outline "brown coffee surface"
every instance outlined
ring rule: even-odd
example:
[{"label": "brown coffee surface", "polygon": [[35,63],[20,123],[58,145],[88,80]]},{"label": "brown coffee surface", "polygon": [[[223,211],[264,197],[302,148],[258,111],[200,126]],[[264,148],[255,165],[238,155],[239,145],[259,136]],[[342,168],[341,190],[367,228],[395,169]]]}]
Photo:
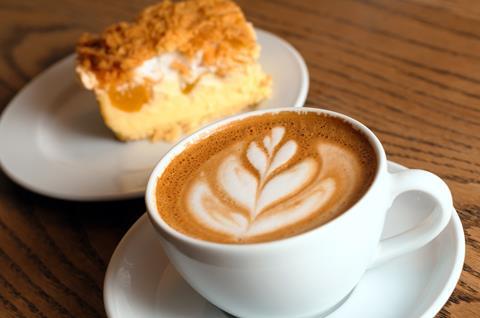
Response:
[{"label": "brown coffee surface", "polygon": [[278,240],[311,230],[335,218],[347,210],[362,197],[372,183],[377,167],[377,159],[373,148],[365,136],[345,121],[331,116],[310,112],[281,112],[273,114],[263,114],[232,122],[199,138],[173,159],[158,180],[156,190],[157,211],[165,222],[178,231],[192,237],[214,242],[238,244]]}]

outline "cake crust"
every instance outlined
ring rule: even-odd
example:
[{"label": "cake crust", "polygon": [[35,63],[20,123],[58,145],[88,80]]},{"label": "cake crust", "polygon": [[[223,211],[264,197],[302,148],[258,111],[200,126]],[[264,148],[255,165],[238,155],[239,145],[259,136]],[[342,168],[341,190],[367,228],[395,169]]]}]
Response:
[{"label": "cake crust", "polygon": [[[140,65],[146,60],[160,54],[170,52],[178,52],[188,58],[193,58],[197,52],[203,52],[202,64],[207,66],[215,65],[217,69],[217,75],[225,74],[230,69],[238,65],[252,62],[258,57],[258,47],[253,29],[247,21],[240,8],[233,2],[229,0],[189,0],[175,3],[168,0],[144,9],[134,23],[121,22],[107,28],[100,35],[86,34],[82,35],[77,45],[77,63],[80,68],[95,75],[97,83],[99,88],[105,88],[129,82],[132,78],[134,69]],[[179,61],[175,67],[182,69]]]}]

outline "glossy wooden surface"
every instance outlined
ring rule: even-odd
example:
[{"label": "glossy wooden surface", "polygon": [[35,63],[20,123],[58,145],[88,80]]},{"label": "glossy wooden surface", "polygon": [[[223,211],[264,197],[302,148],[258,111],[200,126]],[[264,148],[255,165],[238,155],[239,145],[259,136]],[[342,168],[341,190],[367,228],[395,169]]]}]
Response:
[{"label": "glossy wooden surface", "polygon": [[[368,125],[381,138],[390,159],[410,167],[427,169],[441,176],[449,185],[465,229],[467,248],[464,270],[456,290],[437,317],[480,317],[480,8],[480,0],[414,0],[402,1],[380,0],[347,1],[241,0],[241,4],[250,20],[258,27],[274,32],[292,43],[306,59],[312,77],[307,105],[327,108],[353,116]],[[59,201],[34,194],[15,185],[0,171],[0,317],[104,317],[102,298],[102,282],[108,260],[120,238],[145,209],[143,199],[106,203],[82,203]],[[62,57],[72,52],[77,38],[84,31],[98,31],[112,22],[134,17],[138,9],[152,1],[102,1],[2,0],[0,4],[0,110],[4,108],[12,97],[37,74]]]}]

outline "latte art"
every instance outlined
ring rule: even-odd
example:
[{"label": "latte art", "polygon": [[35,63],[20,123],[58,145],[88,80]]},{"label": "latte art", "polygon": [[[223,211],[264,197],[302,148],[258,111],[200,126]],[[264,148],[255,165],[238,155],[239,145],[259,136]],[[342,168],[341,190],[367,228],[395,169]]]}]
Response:
[{"label": "latte art", "polygon": [[[338,176],[350,184],[353,180],[347,180],[356,176],[353,172],[355,160],[348,152],[334,144],[318,143],[317,148],[319,156],[315,158],[305,158],[294,165],[289,166],[289,162],[296,154],[299,145],[293,140],[284,140],[285,127],[274,127],[268,135],[264,137],[261,145],[254,141],[250,142],[246,148],[239,144],[232,146],[219,155],[223,158],[212,158],[213,167],[207,164],[189,186],[187,204],[192,215],[207,228],[241,239],[271,232],[300,221],[321,209],[335,194],[346,196],[351,194],[344,191],[339,194],[336,182],[331,173],[341,167],[342,175]],[[248,162],[256,173],[247,168],[242,161],[242,156],[246,157]],[[210,172],[214,173],[213,178],[208,177]],[[215,168],[217,162],[221,163]]]},{"label": "latte art", "polygon": [[313,113],[281,113],[258,116],[235,122],[190,145],[172,161],[157,181],[157,207],[161,216],[170,226],[188,235],[209,241],[233,243],[261,242],[290,236],[306,231],[329,221],[345,211],[361,197],[371,183],[377,165],[373,149],[364,136],[339,119]]}]

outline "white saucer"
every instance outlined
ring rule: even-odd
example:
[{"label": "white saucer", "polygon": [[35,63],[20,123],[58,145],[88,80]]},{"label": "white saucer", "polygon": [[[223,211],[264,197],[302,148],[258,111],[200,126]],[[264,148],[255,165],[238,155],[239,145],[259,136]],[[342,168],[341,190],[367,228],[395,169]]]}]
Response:
[{"label": "white saucer", "polygon": [[[74,55],[70,55],[49,68],[21,90],[4,111],[0,121],[0,162],[6,174],[17,183],[33,191],[56,198],[75,200],[103,200],[139,197],[143,195],[148,177],[153,166],[171,147],[172,143],[153,143],[146,141],[124,143],[117,141],[102,122],[93,93],[85,90],[78,82],[74,73]],[[308,73],[304,60],[291,45],[271,33],[257,29],[258,40],[262,48],[260,61],[266,73],[271,74],[273,81],[273,97],[260,104],[258,108],[293,107],[302,107],[306,99],[309,83]]]},{"label": "white saucer", "polygon": [[[437,238],[423,248],[368,271],[343,305],[328,316],[329,318],[364,317],[374,318],[397,317],[401,318],[434,317],[446,302],[453,291],[460,276],[464,261],[465,241],[462,225],[457,213],[453,210],[453,216],[446,228]],[[107,314],[109,318],[131,318],[135,317],[150,318],[193,317],[197,318],[232,317],[210,304],[194,291],[189,286],[169,264],[155,233],[146,215],[143,215],[132,227],[120,242],[111,259],[107,271],[104,284],[104,301]],[[383,237],[388,237],[404,231],[416,224],[432,210],[432,203],[419,193],[410,192],[404,194],[398,198],[388,213]],[[389,162],[389,170],[394,171],[406,169],[400,165]]]}]

